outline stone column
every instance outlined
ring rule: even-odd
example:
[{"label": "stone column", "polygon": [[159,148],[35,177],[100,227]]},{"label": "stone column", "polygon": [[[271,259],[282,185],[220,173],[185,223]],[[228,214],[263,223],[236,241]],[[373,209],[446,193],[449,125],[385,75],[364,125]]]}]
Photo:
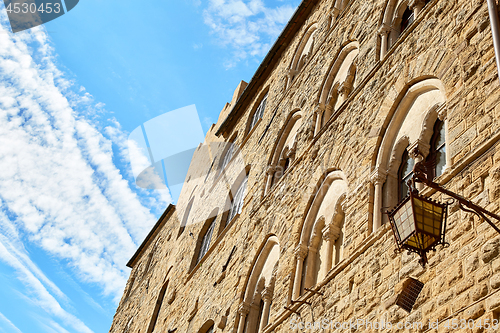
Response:
[{"label": "stone column", "polygon": [[425,5],[425,1],[423,0],[410,0],[408,3],[408,5],[409,9],[413,11],[415,20],[418,17],[421,11]]},{"label": "stone column", "polygon": [[244,302],[239,306],[238,310],[239,316],[238,332],[237,330],[238,333],[243,333],[245,328],[246,320],[247,315],[249,314],[250,308],[248,304]]},{"label": "stone column", "polygon": [[295,300],[299,298],[300,297],[301,287],[301,283],[302,273],[304,261],[308,253],[308,248],[305,244],[300,244],[296,247],[295,251],[296,261],[296,268],[294,285],[293,290],[293,295],[292,299]]},{"label": "stone column", "polygon": [[263,332],[265,326],[267,326],[270,313],[270,309],[273,293],[272,287],[270,286],[266,288],[265,288],[262,293],[262,299],[264,303],[261,320],[259,327],[259,331],[257,332]]},{"label": "stone column", "polygon": [[339,89],[341,97],[342,97],[342,103],[346,100],[351,92],[353,87],[352,82],[351,82],[353,78],[347,76],[346,81],[343,82]]},{"label": "stone column", "polygon": [[326,277],[328,272],[332,269],[335,256],[334,252],[335,248],[334,246],[336,241],[340,235],[340,228],[335,225],[329,224],[322,230],[323,238],[326,243],[327,251],[325,271],[324,273]]},{"label": "stone column", "polygon": [[322,126],[322,117],[325,110],[325,108],[324,104],[319,104],[314,111],[316,116],[316,122],[314,132],[314,136],[316,136],[319,132]]},{"label": "stone column", "polygon": [[375,189],[374,200],[373,223],[373,228],[372,232],[374,232],[380,228],[382,224],[382,213],[381,211],[383,203],[383,196],[382,189],[383,191],[383,186],[387,177],[387,173],[377,168],[371,175],[371,180],[374,185]]},{"label": "stone column", "polygon": [[272,186],[273,176],[276,170],[276,167],[274,166],[270,166],[267,168],[266,175],[267,173],[266,188],[265,194],[267,194],[267,193]]},{"label": "stone column", "polygon": [[378,32],[381,38],[381,50],[380,59],[382,60],[385,56],[388,50],[388,35],[391,30],[391,28],[387,25],[384,23],[383,23]]}]

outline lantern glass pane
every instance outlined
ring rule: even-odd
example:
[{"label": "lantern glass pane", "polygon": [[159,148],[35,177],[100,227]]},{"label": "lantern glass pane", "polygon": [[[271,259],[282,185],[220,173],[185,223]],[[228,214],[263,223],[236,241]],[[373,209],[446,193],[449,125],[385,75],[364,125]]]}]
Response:
[{"label": "lantern glass pane", "polygon": [[418,238],[415,238],[412,243],[416,244],[417,248],[424,250],[430,247],[438,240],[439,240],[442,227],[442,222],[444,210],[442,207],[432,202],[423,200],[417,197],[413,197],[416,224],[419,234]]},{"label": "lantern glass pane", "polygon": [[411,235],[415,230],[414,220],[413,216],[413,212],[410,199],[401,206],[394,214],[394,219],[395,225],[399,235],[401,241],[403,241]]}]

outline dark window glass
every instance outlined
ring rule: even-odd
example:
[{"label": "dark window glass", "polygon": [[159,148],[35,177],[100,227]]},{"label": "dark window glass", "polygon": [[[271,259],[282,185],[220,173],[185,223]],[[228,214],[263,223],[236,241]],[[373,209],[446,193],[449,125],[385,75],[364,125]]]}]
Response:
[{"label": "dark window glass", "polygon": [[267,99],[267,94],[266,94],[260,103],[254,114],[252,118],[252,121],[250,126],[250,130],[253,128],[258,121],[258,120],[262,118],[265,110]]},{"label": "dark window glass", "polygon": [[214,331],[214,326],[213,325],[205,332],[208,333],[213,333]]},{"label": "dark window glass", "polygon": [[414,13],[408,8],[407,7],[405,11],[403,14],[401,24],[401,32],[403,32],[407,27],[413,23],[414,19]]},{"label": "dark window glass", "polygon": [[409,188],[407,183],[413,175],[414,160],[409,157],[407,149],[405,150],[402,157],[402,162],[398,173],[399,191],[399,200],[401,200],[409,194]]},{"label": "dark window glass", "polygon": [[434,166],[432,169],[433,174],[429,175],[432,178],[438,177],[443,174],[446,167],[446,152],[445,129],[444,122],[437,120],[434,126],[434,130],[433,135],[431,139],[431,145],[430,152],[427,158],[428,163]]},{"label": "dark window glass", "polygon": [[202,239],[200,248],[197,260],[197,264],[199,262],[207,252],[209,248],[215,224],[215,218],[216,220],[215,216],[212,220],[208,229],[205,233]]}]

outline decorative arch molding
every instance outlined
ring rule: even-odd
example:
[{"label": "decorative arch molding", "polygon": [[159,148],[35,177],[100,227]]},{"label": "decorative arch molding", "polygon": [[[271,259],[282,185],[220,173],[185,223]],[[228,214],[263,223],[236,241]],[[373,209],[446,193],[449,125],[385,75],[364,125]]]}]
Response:
[{"label": "decorative arch molding", "polygon": [[302,226],[299,244],[296,248],[295,252],[296,258],[296,271],[293,286],[292,300],[300,297],[304,288],[311,288],[325,278],[330,269],[342,259],[342,253],[343,233],[345,214],[342,205],[348,191],[348,183],[345,174],[341,171],[336,170],[328,173],[315,193],[313,198],[307,208]]},{"label": "decorative arch molding", "polygon": [[267,325],[270,316],[271,306],[274,290],[277,271],[279,263],[280,247],[278,238],[274,235],[269,235],[265,241],[254,261],[248,277],[246,281],[245,289],[243,295],[243,300],[239,308],[238,333],[255,333],[262,332],[263,328]]},{"label": "decorative arch molding", "polygon": [[[411,157],[417,162],[422,160],[428,155],[434,124],[439,117],[446,119],[446,112],[442,112],[446,103],[446,93],[444,85],[438,78],[424,78],[420,80],[414,80],[407,90],[402,92],[392,107],[393,112],[388,113],[386,124],[388,124],[376,154],[374,170],[371,177],[375,190],[373,221],[373,231],[377,230],[383,223],[381,211],[382,207],[394,207],[398,201],[398,179],[397,174],[405,149],[409,152]],[[411,154],[416,147],[421,154],[417,156]]]},{"label": "decorative arch molding", "polygon": [[314,52],[315,46],[315,36],[318,29],[318,24],[315,22],[310,25],[302,37],[292,59],[292,61],[288,70],[288,78],[286,87],[289,87],[294,79],[305,65],[307,64]]},{"label": "decorative arch molding", "polygon": [[278,135],[278,139],[272,151],[268,164],[266,187],[264,193],[266,194],[271,188],[285,173],[289,165],[291,165],[295,159],[295,155],[297,147],[297,142],[296,137],[302,124],[302,111],[298,109],[289,114],[285,122],[285,124],[280,131]]},{"label": "decorative arch molding", "polygon": [[315,136],[332,115],[335,110],[346,100],[348,96],[353,90],[355,85],[356,71],[357,70],[355,62],[359,53],[359,44],[356,40],[346,43],[342,48],[337,56],[330,66],[324,79],[317,99],[318,107],[315,114]]}]

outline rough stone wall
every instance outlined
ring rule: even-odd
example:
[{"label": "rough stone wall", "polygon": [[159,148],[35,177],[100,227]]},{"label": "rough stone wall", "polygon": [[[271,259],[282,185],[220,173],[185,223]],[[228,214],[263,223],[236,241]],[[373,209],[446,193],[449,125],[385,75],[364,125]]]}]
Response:
[{"label": "rough stone wall", "polygon": [[[134,262],[130,278],[109,332],[147,332],[162,286],[169,281],[154,332],[198,332],[211,319],[217,332],[237,332],[239,318],[238,311],[256,257],[268,237],[273,234],[279,239],[280,257],[267,332],[291,332],[290,320],[309,321],[326,318],[340,322],[360,319],[372,321],[423,321],[424,329],[407,329],[408,332],[426,331],[428,320],[441,322],[439,332],[452,331],[443,327],[445,319],[498,319],[500,305],[500,238],[488,224],[454,204],[449,210],[447,239],[451,246],[429,254],[429,262],[425,269],[418,264],[416,255],[396,254],[392,231],[387,223],[373,233],[374,186],[371,178],[378,149],[396,106],[409,86],[426,78],[438,78],[446,90],[447,132],[446,149],[452,160],[445,173],[437,179],[441,185],[499,214],[500,194],[500,93],[486,2],[473,0],[434,0],[426,5],[417,19],[392,46],[384,58],[379,59],[380,45],[377,33],[387,0],[351,0],[329,30],[327,22],[335,0],[325,0],[318,3],[259,90],[269,89],[264,117],[248,135],[248,124],[261,94],[257,94],[228,137],[241,151],[224,172],[218,171],[225,146],[216,148],[212,143],[226,140],[214,136],[223,118],[208,132],[205,147],[210,146],[207,163],[193,163],[177,206],[164,217],[160,226]],[[348,192],[343,204],[345,215],[343,260],[316,287],[324,296],[306,292],[301,299],[312,302],[312,307],[290,303],[296,265],[295,249],[298,244],[305,216],[323,176],[330,170],[341,170],[347,178]],[[314,117],[321,88],[331,64],[344,46],[351,41],[359,42],[355,87],[347,99],[317,135],[313,137]],[[267,169],[273,150],[289,114],[296,109],[301,109],[303,120],[297,138],[296,158],[276,185],[265,195]],[[314,51],[306,65],[290,85],[286,87],[288,69],[303,34],[316,21],[319,27]],[[394,304],[404,278],[415,277],[426,284],[410,315]],[[221,227],[227,207],[229,191],[233,196],[244,168],[248,170],[248,183],[242,212],[225,227]],[[192,269],[194,253],[201,229],[215,206],[220,207],[209,251],[198,265]],[[178,238],[179,230],[187,205],[194,198],[186,229]],[[214,159],[214,168],[205,180],[206,171]],[[424,193],[439,199],[444,198],[426,189]],[[224,273],[223,268],[235,246],[235,250]],[[300,313],[301,319],[291,312],[285,306]]]}]

